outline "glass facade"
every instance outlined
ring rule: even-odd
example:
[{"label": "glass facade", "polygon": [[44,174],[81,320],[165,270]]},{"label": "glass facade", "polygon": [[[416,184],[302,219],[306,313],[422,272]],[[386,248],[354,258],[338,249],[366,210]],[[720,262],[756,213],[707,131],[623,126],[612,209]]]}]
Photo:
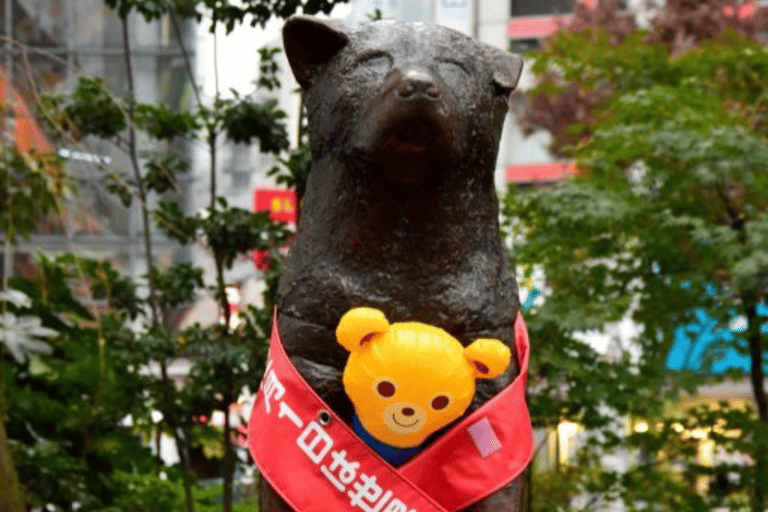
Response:
[{"label": "glass facade", "polygon": [[[14,46],[12,70],[3,70],[3,76],[12,75],[14,86],[30,112],[39,94],[66,92],[74,87],[80,75],[101,77],[115,96],[122,97],[128,92],[122,21],[102,0],[13,0],[11,17]],[[111,143],[90,136],[80,140],[56,140],[46,135],[43,127],[37,126],[56,152],[67,159],[66,168],[78,185],[78,192],[67,199],[67,211],[57,219],[41,224],[39,233],[18,248],[20,253],[41,249],[54,252],[68,250],[111,260],[129,274],[141,275],[147,270],[142,266],[143,234],[139,206],[135,203],[128,208],[106,191],[104,177],[111,172],[132,174],[128,155]],[[193,94],[185,68],[180,39],[191,58],[194,32],[192,24],[179,19],[180,38],[176,33],[169,17],[147,23],[140,15],[130,14],[128,29],[136,97],[138,101],[150,103],[161,102],[173,108],[185,108]],[[158,262],[170,261],[177,257],[174,246],[158,233],[154,233]],[[5,0],[0,0],[0,10],[6,20]],[[139,140],[140,150],[149,148],[148,141]],[[188,148],[176,148],[189,154]],[[4,23],[0,30],[5,35]]]}]

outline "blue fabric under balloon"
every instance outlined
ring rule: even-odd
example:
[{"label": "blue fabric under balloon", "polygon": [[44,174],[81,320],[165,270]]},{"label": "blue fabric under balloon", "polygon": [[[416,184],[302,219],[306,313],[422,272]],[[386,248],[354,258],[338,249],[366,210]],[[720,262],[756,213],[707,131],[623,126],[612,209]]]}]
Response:
[{"label": "blue fabric under balloon", "polygon": [[400,448],[391,446],[383,443],[376,439],[367,432],[360,422],[356,414],[353,416],[353,429],[356,435],[370,447],[380,456],[392,466],[397,467],[415,455],[420,451],[420,446],[408,448]]}]

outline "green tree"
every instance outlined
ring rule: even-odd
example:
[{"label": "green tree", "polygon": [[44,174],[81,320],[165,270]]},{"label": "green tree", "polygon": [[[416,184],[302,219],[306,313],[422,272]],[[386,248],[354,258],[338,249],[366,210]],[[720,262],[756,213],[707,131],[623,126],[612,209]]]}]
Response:
[{"label": "green tree", "polygon": [[[593,10],[579,6],[573,24],[555,33],[532,58],[539,85],[529,92],[526,120],[530,129],[547,128],[554,134],[553,153],[576,159],[580,175],[556,186],[508,194],[506,206],[515,240],[516,263],[543,267],[548,292],[544,303],[530,315],[537,346],[532,371],[532,407],[539,426],[551,426],[565,418],[583,423],[594,434],[580,454],[583,471],[573,477],[572,495],[589,496],[588,511],[619,499],[631,510],[706,510],[716,506],[764,511],[768,498],[768,400],[765,383],[768,342],[762,310],[768,290],[768,133],[768,49],[755,35],[768,25],[765,9],[746,15],[740,2],[672,0],[658,12],[647,29],[639,29],[616,2],[605,2]],[[667,406],[670,400],[716,378],[708,370],[730,350],[747,356],[754,408],[701,407],[673,415]],[[710,347],[700,371],[667,371],[666,359],[678,327],[696,322],[696,311],[704,311],[725,329],[736,318],[745,319],[746,329]],[[641,328],[633,347],[612,361],[602,359],[573,334],[601,328],[627,315]],[[708,466],[696,463],[696,442],[711,441],[717,450],[746,458],[749,463]],[[623,472],[601,466],[600,456],[619,448],[640,454],[636,464]],[[726,472],[732,475],[729,492],[697,492],[697,486]],[[644,427],[623,435],[604,416],[642,418]],[[555,510],[558,506],[539,502],[540,510]],[[743,379],[737,371],[728,376]]]}]

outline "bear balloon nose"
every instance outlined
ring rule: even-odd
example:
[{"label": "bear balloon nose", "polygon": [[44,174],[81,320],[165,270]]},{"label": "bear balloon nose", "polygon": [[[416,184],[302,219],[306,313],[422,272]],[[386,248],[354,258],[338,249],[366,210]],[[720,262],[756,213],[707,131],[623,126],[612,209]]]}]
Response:
[{"label": "bear balloon nose", "polygon": [[414,409],[413,409],[409,407],[406,407],[402,409],[402,414],[405,416],[411,416],[415,413]]},{"label": "bear balloon nose", "polygon": [[431,99],[437,99],[441,94],[433,77],[428,71],[419,69],[408,69],[400,78],[396,87],[398,95],[403,98],[407,99],[417,95],[421,96],[425,96]]}]

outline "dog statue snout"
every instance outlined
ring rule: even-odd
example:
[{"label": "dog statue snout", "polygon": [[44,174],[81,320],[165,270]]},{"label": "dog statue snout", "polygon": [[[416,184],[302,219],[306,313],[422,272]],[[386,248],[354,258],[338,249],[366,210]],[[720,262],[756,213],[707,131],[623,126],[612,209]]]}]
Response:
[{"label": "dog statue snout", "polygon": [[399,96],[404,99],[411,99],[418,96],[426,97],[433,100],[440,98],[440,90],[434,77],[427,69],[411,68],[403,72],[396,84],[396,89]]}]

